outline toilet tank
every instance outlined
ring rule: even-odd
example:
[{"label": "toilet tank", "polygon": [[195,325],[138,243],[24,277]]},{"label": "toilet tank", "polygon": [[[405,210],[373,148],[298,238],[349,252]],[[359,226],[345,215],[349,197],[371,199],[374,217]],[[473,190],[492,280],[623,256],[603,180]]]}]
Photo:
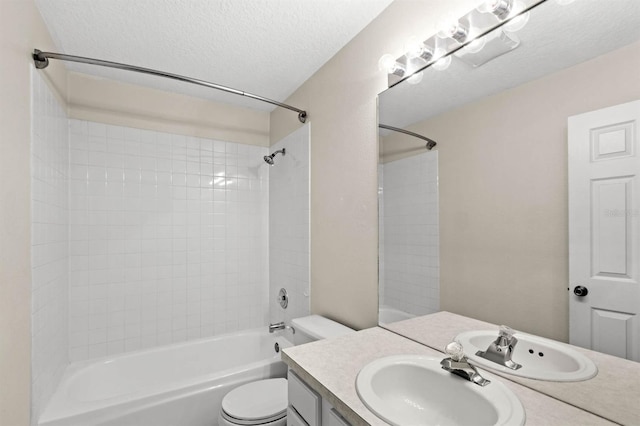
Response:
[{"label": "toilet tank", "polygon": [[355,332],[356,331],[339,323],[318,315],[309,316],[298,318],[292,320],[292,325],[295,330],[295,334],[293,336],[295,345],[298,345],[318,340],[329,338],[336,337]]}]

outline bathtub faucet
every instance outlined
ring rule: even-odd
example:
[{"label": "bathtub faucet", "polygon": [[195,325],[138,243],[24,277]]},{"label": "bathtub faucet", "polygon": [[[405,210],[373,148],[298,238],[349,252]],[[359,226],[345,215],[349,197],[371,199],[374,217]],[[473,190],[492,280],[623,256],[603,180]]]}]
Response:
[{"label": "bathtub faucet", "polygon": [[285,323],[283,322],[277,322],[279,323],[270,324],[269,327],[269,333],[272,333],[279,330],[284,330],[289,329],[291,330],[293,334],[295,334],[295,330],[293,327],[285,325]]}]

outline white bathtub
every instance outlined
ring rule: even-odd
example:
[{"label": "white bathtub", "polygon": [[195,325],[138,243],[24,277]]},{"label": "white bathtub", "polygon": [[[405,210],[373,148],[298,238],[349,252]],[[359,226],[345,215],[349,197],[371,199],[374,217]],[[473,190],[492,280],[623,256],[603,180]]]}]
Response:
[{"label": "white bathtub", "polygon": [[265,327],[206,339],[130,353],[92,361],[72,364],[68,367],[58,388],[37,423],[41,426],[99,425],[104,426],[215,426],[222,398],[232,389],[244,383],[269,377],[286,377],[286,366],[280,359],[280,354],[275,352],[274,345],[277,341],[281,348],[292,345],[286,339],[268,333]]},{"label": "white bathtub", "polygon": [[383,305],[379,309],[379,323],[385,325],[383,324],[388,324],[413,318],[416,316],[414,315],[389,306]]}]

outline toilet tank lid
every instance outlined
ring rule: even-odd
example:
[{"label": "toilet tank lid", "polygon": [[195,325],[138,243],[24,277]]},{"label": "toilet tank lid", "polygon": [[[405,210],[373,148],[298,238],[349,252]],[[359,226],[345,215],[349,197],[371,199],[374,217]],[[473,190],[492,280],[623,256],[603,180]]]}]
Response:
[{"label": "toilet tank lid", "polygon": [[356,331],[341,324],[326,318],[319,315],[312,315],[309,316],[293,319],[292,324],[296,331],[297,332],[302,332],[315,339],[323,339],[341,336],[347,334],[355,332]]}]

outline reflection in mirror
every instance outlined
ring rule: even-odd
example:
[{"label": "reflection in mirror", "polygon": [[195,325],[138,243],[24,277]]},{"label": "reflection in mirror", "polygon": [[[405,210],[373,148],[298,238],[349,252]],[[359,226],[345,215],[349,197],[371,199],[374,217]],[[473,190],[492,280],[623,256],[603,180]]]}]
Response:
[{"label": "reflection in mirror", "polygon": [[[438,234],[437,151],[427,151],[423,145],[417,149],[418,153],[400,160],[380,164],[378,169],[379,183],[379,234],[380,238],[379,259],[379,296],[380,300],[379,323],[386,324],[420,315],[424,315],[439,311]],[[401,141],[411,136],[399,135]]]},{"label": "reflection in mirror", "polygon": [[[425,69],[420,84],[400,83],[379,95],[379,122],[416,132],[438,141],[434,151],[425,151],[423,142],[398,133],[380,131],[380,324],[440,310],[445,310],[557,340],[569,342],[570,302],[575,303],[574,287],[591,285],[574,281],[570,273],[570,229],[568,182],[570,170],[568,150],[569,118],[640,99],[640,3],[636,0],[580,0],[564,5],[555,0],[547,0],[532,10],[526,26],[516,33],[519,46],[476,67],[454,55],[447,70]],[[629,263],[625,279],[631,292],[608,294],[604,297],[629,301],[620,313],[611,308],[600,309],[599,328],[617,339],[625,339],[632,355],[640,346],[638,267]],[[599,229],[607,244],[632,239],[634,243],[601,258],[621,269],[613,257],[638,258],[640,215],[627,214],[623,205],[617,224]],[[623,151],[637,159],[638,124],[630,124],[627,128],[601,132],[605,155]],[[595,293],[577,301],[593,303],[590,312],[599,310]],[[589,135],[598,134],[592,125],[583,144],[590,148]],[[609,283],[614,278],[606,270],[600,281]],[[628,192],[628,201],[635,203],[636,193]],[[618,188],[640,188],[640,182]],[[605,243],[598,248],[600,254],[608,252]],[[636,168],[628,177],[640,171],[637,161]],[[594,231],[578,227],[576,232]],[[605,237],[623,235],[617,240]]]}]

